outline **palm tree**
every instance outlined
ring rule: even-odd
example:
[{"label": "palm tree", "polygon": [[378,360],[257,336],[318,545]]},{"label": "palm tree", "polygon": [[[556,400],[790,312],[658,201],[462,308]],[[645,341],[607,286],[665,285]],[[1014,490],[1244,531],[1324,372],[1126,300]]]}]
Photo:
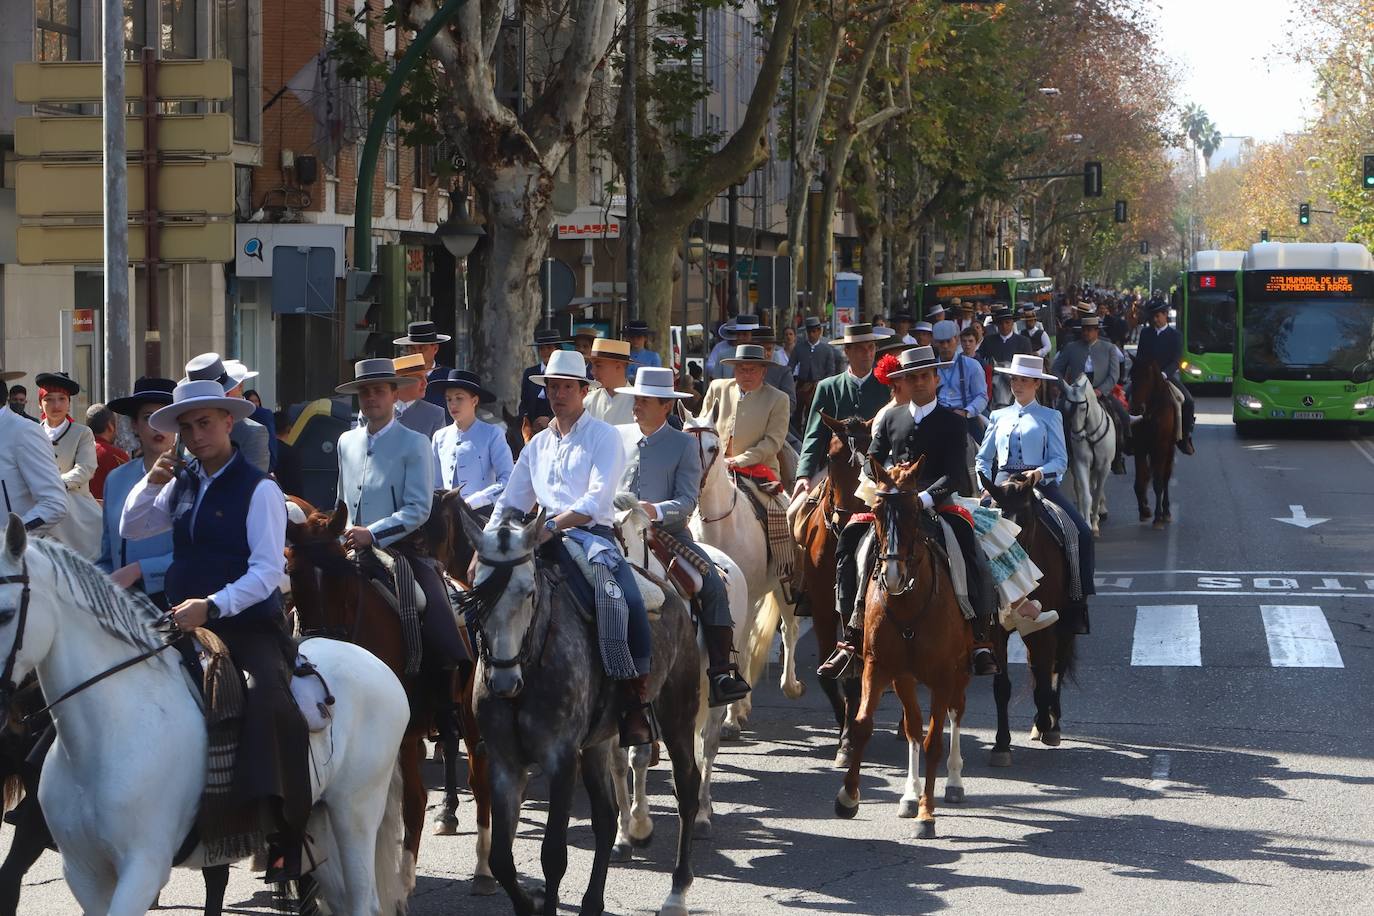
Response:
[{"label": "palm tree", "polygon": [[1210,163],[1212,157],[1222,144],[1223,138],[1218,127],[1208,119],[1200,135],[1199,142],[1206,170],[1210,173]]}]

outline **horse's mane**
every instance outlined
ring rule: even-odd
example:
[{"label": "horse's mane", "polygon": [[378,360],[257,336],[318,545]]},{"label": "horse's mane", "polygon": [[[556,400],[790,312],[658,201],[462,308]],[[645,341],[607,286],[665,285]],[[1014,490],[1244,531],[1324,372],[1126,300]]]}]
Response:
[{"label": "horse's mane", "polygon": [[155,648],[162,643],[161,635],[154,626],[163,613],[141,592],[122,589],[98,568],[64,545],[52,540],[31,539],[28,546],[50,562],[53,568],[59,600],[73,603],[89,613],[107,633],[141,651]]}]

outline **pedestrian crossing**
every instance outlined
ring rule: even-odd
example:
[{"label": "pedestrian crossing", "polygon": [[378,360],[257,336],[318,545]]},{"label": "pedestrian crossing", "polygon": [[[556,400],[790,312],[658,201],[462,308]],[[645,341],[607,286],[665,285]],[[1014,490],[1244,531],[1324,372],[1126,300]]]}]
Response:
[{"label": "pedestrian crossing", "polygon": [[[1197,604],[1137,605],[1128,653],[1121,654],[1133,667],[1200,667],[1205,663],[1229,663],[1238,648],[1262,632],[1271,668],[1344,668],[1344,662],[1324,611],[1317,605],[1259,605],[1257,616],[1241,611],[1228,618],[1226,628],[1212,631],[1212,641],[1204,647],[1202,622]],[[1081,652],[1092,651],[1091,658],[1098,663],[1113,663],[1111,656],[1119,641],[1099,637],[1101,614],[1094,612],[1094,634],[1089,641],[1102,644],[1091,650],[1082,645]],[[1011,633],[1008,646],[1008,661],[1013,664],[1026,663],[1026,649],[1018,633]]]}]

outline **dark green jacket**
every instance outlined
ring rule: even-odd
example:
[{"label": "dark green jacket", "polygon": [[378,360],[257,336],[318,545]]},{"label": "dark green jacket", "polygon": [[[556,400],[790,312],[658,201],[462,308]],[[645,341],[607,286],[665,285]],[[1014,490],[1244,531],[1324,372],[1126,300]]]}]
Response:
[{"label": "dark green jacket", "polygon": [[825,466],[833,433],[821,421],[821,412],[837,419],[856,417],[867,420],[873,418],[881,407],[891,399],[891,390],[871,374],[861,384],[849,371],[823,379],[818,383],[807,422],[797,473],[798,478],[810,477]]}]

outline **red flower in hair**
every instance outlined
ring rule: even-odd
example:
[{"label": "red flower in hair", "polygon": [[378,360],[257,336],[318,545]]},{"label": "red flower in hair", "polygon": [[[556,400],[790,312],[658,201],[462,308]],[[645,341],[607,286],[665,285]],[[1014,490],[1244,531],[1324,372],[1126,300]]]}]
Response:
[{"label": "red flower in hair", "polygon": [[901,365],[896,355],[890,353],[884,355],[878,362],[873,371],[876,378],[885,385],[890,386],[889,373],[896,370],[900,369]]}]

